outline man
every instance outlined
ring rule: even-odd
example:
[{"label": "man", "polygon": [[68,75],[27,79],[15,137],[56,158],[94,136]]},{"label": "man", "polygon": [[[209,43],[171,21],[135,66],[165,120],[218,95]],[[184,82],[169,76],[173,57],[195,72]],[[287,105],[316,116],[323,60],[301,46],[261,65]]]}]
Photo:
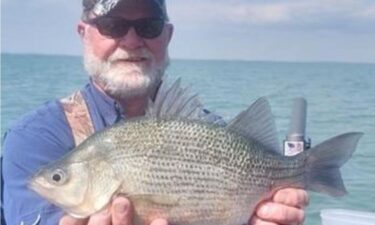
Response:
[{"label": "man", "polygon": [[[169,23],[164,0],[83,0],[84,8],[81,21],[78,25],[78,30],[84,46],[84,65],[90,77],[90,82],[79,92],[73,96],[84,99],[73,106],[66,100],[53,101],[46,104],[26,115],[8,130],[5,139],[3,149],[3,173],[4,183],[3,202],[5,218],[8,224],[57,224],[66,225],[70,224],[109,225],[132,225],[132,207],[127,199],[120,196],[114,199],[108,208],[86,219],[77,219],[64,214],[61,210],[45,201],[27,188],[27,182],[30,176],[41,166],[59,158],[75,147],[82,140],[76,130],[88,131],[85,137],[91,132],[96,132],[121,120],[125,120],[132,117],[143,115],[148,99],[154,96],[169,60],[168,55],[168,46],[173,33],[173,25]],[[308,202],[306,191],[295,189],[285,189],[276,192],[271,200],[260,205],[248,223],[252,224],[263,225],[280,224],[298,224],[303,222],[304,216],[303,208]],[[161,218],[152,222],[153,225],[164,225],[168,223]],[[79,114],[80,121],[76,121],[70,114]],[[75,113],[77,108],[86,113]],[[89,123],[92,127],[84,127]]]}]

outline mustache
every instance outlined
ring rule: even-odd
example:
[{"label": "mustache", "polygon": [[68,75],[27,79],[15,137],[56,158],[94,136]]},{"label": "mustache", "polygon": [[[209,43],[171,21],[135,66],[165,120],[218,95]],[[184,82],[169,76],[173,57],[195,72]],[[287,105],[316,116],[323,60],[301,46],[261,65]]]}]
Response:
[{"label": "mustache", "polygon": [[113,62],[121,60],[126,60],[138,58],[143,58],[147,59],[152,58],[152,54],[151,53],[148,49],[143,48],[141,49],[140,49],[132,51],[127,51],[122,49],[118,49],[108,57],[107,61],[109,62]]}]

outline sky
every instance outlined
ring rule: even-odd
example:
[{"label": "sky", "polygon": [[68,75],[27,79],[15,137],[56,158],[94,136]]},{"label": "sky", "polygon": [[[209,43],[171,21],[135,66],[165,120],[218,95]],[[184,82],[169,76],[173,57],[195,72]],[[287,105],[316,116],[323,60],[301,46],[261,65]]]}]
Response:
[{"label": "sky", "polygon": [[[170,18],[175,27],[174,34],[169,50],[172,59],[215,59],[238,60],[303,61],[366,62],[375,63],[375,0],[221,0],[167,0],[167,6]],[[9,53],[30,53],[76,55],[81,55],[82,47],[76,31],[76,25],[79,20],[81,11],[81,0],[1,0],[1,51]]]}]

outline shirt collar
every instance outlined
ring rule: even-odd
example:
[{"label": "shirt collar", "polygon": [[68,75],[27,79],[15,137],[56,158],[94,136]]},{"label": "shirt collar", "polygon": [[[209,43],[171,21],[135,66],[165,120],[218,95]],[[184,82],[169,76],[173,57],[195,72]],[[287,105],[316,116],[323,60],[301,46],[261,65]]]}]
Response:
[{"label": "shirt collar", "polygon": [[123,110],[119,103],[115,101],[115,100],[104,93],[100,90],[98,88],[90,78],[89,86],[88,90],[92,96],[94,100],[95,101],[93,101],[100,115],[100,116],[107,126],[111,125],[120,120],[123,118]]}]

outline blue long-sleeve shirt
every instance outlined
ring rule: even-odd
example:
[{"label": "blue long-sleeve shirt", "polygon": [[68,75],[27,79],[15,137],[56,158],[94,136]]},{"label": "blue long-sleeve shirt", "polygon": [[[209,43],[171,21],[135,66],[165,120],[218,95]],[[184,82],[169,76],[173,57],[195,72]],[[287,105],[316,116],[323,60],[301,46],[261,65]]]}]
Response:
[{"label": "blue long-sleeve shirt", "polygon": [[[3,154],[2,173],[4,181],[3,186],[3,205],[5,220],[8,225],[18,224],[29,225],[39,221],[39,224],[56,225],[63,214],[61,210],[40,197],[35,193],[27,188],[27,183],[29,179],[40,167],[60,158],[74,148],[74,142],[71,130],[68,124],[60,102],[57,100],[48,102],[35,110],[25,115],[11,126],[6,132],[2,150]],[[101,92],[90,82],[81,90],[88,107],[95,131],[99,131],[121,119],[122,112],[115,101]]]}]

